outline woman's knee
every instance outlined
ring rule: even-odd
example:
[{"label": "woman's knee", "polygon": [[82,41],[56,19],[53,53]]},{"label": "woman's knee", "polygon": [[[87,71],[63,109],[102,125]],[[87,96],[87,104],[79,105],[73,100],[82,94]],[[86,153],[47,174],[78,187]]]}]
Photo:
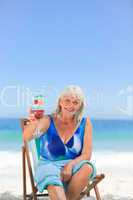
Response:
[{"label": "woman's knee", "polygon": [[59,186],[49,185],[47,188],[49,195],[52,200],[66,200],[65,193],[63,188]]},{"label": "woman's knee", "polygon": [[87,172],[90,174],[94,173],[93,172],[93,167],[87,163],[85,163],[82,167],[83,171],[84,169],[86,173]]}]

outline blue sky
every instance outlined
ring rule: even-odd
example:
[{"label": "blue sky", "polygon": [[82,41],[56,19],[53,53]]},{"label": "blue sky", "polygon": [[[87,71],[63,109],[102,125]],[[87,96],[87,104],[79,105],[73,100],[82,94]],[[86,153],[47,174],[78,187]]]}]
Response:
[{"label": "blue sky", "polygon": [[[57,96],[64,87],[70,84],[75,84],[80,86],[84,91],[87,97],[88,103],[86,111],[91,117],[104,118],[124,118],[133,117],[133,66],[133,61],[132,57],[133,51],[133,4],[131,0],[116,0],[108,1],[104,0],[84,1],[60,1],[62,0],[50,1],[43,0],[37,1],[19,1],[15,0],[9,1],[4,0],[0,4],[0,66],[1,70],[0,83],[0,117],[18,117],[26,115],[27,104],[22,105],[22,103],[16,106],[16,91],[19,91],[19,96],[20,102],[26,88],[33,92],[38,92],[42,87],[46,97],[46,110],[50,111],[54,108]],[[7,102],[4,105],[3,101]]]}]

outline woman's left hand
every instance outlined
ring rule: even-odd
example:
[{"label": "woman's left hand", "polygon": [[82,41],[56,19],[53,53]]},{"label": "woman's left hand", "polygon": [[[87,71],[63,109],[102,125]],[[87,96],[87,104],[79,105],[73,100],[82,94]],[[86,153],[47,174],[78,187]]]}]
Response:
[{"label": "woman's left hand", "polygon": [[69,181],[71,179],[72,175],[72,165],[68,163],[68,164],[65,165],[61,172],[61,180],[64,181]]}]

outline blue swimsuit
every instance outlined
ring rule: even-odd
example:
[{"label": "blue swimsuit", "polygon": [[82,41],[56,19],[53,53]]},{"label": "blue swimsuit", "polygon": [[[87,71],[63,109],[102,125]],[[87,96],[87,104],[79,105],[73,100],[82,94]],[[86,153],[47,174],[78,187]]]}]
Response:
[{"label": "blue swimsuit", "polygon": [[[65,165],[73,159],[81,155],[82,149],[83,147],[84,133],[86,121],[86,118],[82,118],[82,119],[79,126],[73,134],[72,136],[66,144],[64,144],[58,133],[56,128],[52,117],[50,115],[50,125],[46,133],[42,134],[39,138],[40,142],[40,159],[37,166],[35,174],[35,179],[36,185],[39,191],[43,193],[43,190],[47,188],[48,185],[55,185],[62,186],[66,191],[68,183],[65,182],[65,183],[61,181],[60,176],[61,171]],[[94,165],[89,161],[88,160],[84,160],[82,161],[81,161],[73,167],[72,172],[72,174],[74,174],[82,167],[84,163],[87,163],[92,166],[93,170],[93,172],[89,178],[94,178],[96,174],[96,170]]]},{"label": "blue swimsuit", "polygon": [[73,159],[80,155],[83,147],[84,132],[86,120],[85,118],[82,119],[80,124],[72,136],[66,144],[64,144],[59,135],[56,128],[52,116],[51,118],[51,122],[46,134],[41,135],[40,140],[40,154],[43,158],[55,161],[56,160],[60,160]]}]

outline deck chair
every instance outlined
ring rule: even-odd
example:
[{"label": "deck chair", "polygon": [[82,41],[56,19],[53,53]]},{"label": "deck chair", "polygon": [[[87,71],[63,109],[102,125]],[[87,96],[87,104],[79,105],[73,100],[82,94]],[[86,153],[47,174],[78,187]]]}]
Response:
[{"label": "deck chair", "polygon": [[[43,193],[39,193],[33,178],[34,176],[35,168],[39,159],[39,139],[37,138],[38,139],[33,139],[29,142],[23,142],[22,151],[22,161],[23,179],[23,200],[36,200],[40,198],[38,197],[48,197],[48,192],[46,189]],[[93,180],[88,182],[88,184],[85,189],[81,192],[80,196],[80,200],[83,196],[87,195],[88,197],[90,196],[90,192],[93,188],[96,196],[96,200],[101,200],[101,199],[97,184],[106,176],[103,174],[99,174],[101,175],[97,175]],[[31,187],[31,193],[27,193],[27,170],[30,179]],[[21,121],[22,133],[28,121],[27,119],[21,119]]]}]

